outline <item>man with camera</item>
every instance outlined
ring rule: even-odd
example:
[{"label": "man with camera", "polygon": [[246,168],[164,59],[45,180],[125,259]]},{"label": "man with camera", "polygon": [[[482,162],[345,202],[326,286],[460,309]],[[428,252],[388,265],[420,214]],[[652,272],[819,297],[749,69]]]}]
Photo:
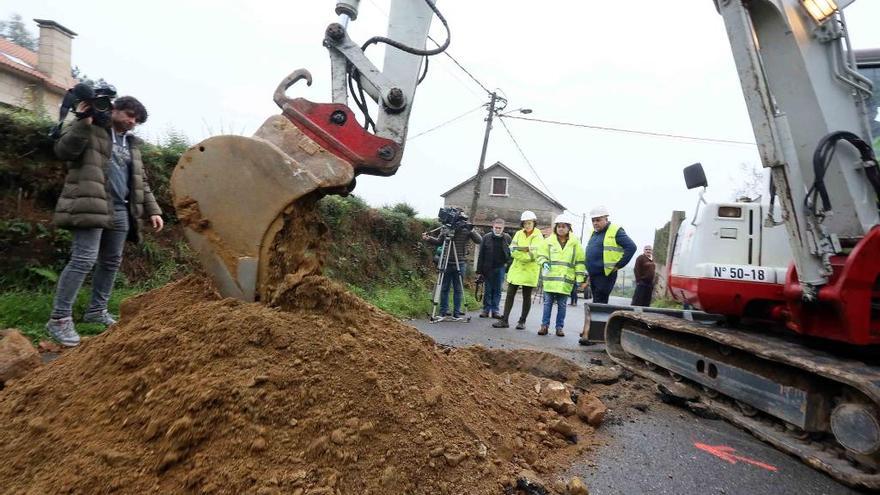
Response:
[{"label": "man with camera", "polygon": [[453,287],[453,312],[452,319],[458,321],[465,314],[462,310],[463,294],[463,278],[466,268],[466,259],[468,240],[479,245],[482,239],[480,235],[473,230],[473,225],[467,222],[468,218],[459,208],[446,207],[440,209],[438,216],[441,226],[437,237],[430,236],[427,232],[422,234],[422,239],[435,246],[453,246],[450,250],[441,252],[438,269],[443,270],[442,282],[440,288],[439,315],[441,319],[449,319],[448,308],[448,300],[450,283]]},{"label": "man with camera", "polygon": [[66,162],[67,176],[52,220],[57,227],[71,230],[73,235],[70,259],[59,278],[55,294],[52,313],[46,327],[49,334],[63,346],[74,347],[80,342],[72,317],[72,310],[77,294],[87,275],[95,268],[92,280],[92,296],[82,321],[110,326],[116,321],[106,309],[117,271],[120,265],[125,241],[140,242],[142,228],[139,221],[148,219],[156,232],[163,228],[162,213],[148,184],[139,148],[141,141],[129,132],[137,125],[147,121],[148,114],[144,106],[135,98],[127,96],[116,99],[112,106],[108,103],[116,91],[111,88],[97,88],[94,96],[74,102],[76,119],[63,127],[54,146],[56,156]]}]

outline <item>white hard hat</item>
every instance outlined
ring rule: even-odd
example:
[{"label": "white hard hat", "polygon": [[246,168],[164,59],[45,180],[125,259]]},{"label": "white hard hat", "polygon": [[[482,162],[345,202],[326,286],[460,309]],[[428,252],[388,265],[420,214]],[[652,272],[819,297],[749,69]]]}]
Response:
[{"label": "white hard hat", "polygon": [[604,205],[599,205],[601,206],[597,206],[590,211],[590,218],[597,218],[611,215],[610,214],[609,211]]},{"label": "white hard hat", "polygon": [[569,215],[568,215],[564,213],[557,216],[554,221],[554,225],[562,223],[567,224],[570,226],[573,225],[572,219],[571,219]]},{"label": "white hard hat", "polygon": [[537,218],[535,213],[527,210],[527,211],[522,212],[520,221],[523,222],[528,220],[537,221]]}]

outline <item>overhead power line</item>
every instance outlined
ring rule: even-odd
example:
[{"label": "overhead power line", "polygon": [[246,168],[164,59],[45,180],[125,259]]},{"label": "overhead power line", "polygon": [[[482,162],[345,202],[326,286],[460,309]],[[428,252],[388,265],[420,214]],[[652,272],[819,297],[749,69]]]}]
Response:
[{"label": "overhead power line", "polygon": [[[454,64],[460,68],[466,74],[487,93],[491,93],[491,91],[481,82],[469,71],[457,60],[447,51],[442,53],[444,53],[448,58],[452,60]],[[439,45],[431,36],[427,36],[435,45]]]},{"label": "overhead power line", "polygon": [[484,105],[480,105],[472,109],[455,117],[435,126],[431,128],[421,132],[411,137],[407,137],[407,142],[411,141],[419,137],[441,128],[458,120],[476,111],[481,109]]},{"label": "overhead power line", "polygon": [[555,196],[547,185],[543,180],[524,152],[522,148],[506,124],[503,119],[498,119],[501,123],[510,138],[513,142],[518,151],[539,182],[550,197],[557,201]]},{"label": "overhead power line", "polygon": [[504,118],[509,118],[536,122],[557,125],[584,128],[606,131],[642,135],[656,137],[671,138],[705,142],[749,146],[758,146],[753,142],[709,138],[645,131],[594,125],[552,120],[510,115],[505,115]]}]

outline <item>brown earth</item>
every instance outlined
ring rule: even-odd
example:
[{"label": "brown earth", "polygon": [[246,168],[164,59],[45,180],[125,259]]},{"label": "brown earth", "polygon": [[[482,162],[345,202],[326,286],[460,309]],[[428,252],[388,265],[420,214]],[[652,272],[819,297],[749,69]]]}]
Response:
[{"label": "brown earth", "polygon": [[548,427],[559,415],[538,404],[534,377],[518,373],[496,375],[471,352],[438,348],[430,338],[386,315],[321,277],[309,276],[296,289],[295,303],[281,309],[217,298],[203,280],[191,277],[131,300],[124,307],[120,324],[8,387],[0,395],[0,473],[0,485],[6,493],[462,493],[501,493],[505,484],[524,467],[545,474],[590,446],[591,428],[574,419],[567,419],[580,442],[574,444]]}]

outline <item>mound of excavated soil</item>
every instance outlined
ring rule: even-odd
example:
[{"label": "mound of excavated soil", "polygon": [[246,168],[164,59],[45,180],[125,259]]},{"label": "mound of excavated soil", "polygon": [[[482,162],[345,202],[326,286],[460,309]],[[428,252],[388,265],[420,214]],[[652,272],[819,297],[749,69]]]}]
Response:
[{"label": "mound of excavated soil", "polygon": [[308,275],[274,299],[279,308],[218,298],[203,279],[191,277],[126,302],[119,325],[0,391],[0,493],[114,493],[404,494],[499,494],[518,472],[529,469],[547,476],[590,445],[592,429],[571,417],[569,437],[561,436],[556,413],[539,404],[534,378],[520,373],[495,374],[474,352],[438,348],[433,341],[319,276]]}]

